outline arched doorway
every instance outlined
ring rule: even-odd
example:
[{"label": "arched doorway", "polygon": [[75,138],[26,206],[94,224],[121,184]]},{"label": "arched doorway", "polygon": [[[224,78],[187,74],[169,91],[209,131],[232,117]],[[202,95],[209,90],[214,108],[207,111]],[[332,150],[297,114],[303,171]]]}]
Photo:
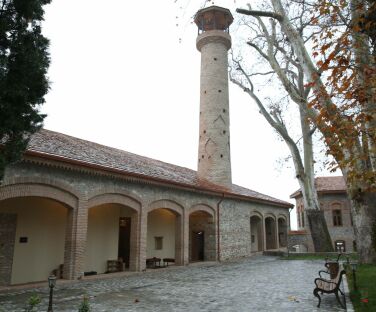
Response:
[{"label": "arched doorway", "polygon": [[285,219],[286,218],[280,217],[278,219],[278,235],[279,247],[287,247],[287,223]]},{"label": "arched doorway", "polygon": [[251,252],[255,252],[262,251],[263,249],[263,236],[262,217],[259,215],[252,215],[250,219],[251,239]]},{"label": "arched doorway", "polygon": [[269,216],[265,218],[265,225],[266,245],[266,250],[272,249],[276,249],[277,248],[276,235],[276,223],[274,218],[270,216]]},{"label": "arched doorway", "polygon": [[128,270],[135,271],[137,268],[137,260],[138,256],[137,247],[138,219],[138,211],[134,209],[119,203],[103,203],[90,207],[88,213],[88,225],[86,246],[84,264],[84,271],[87,274],[97,274]]},{"label": "arched doorway", "polygon": [[0,236],[1,244],[4,244],[4,248],[0,248],[0,257],[5,261],[1,261],[0,276],[0,285],[16,284],[40,281],[46,281],[48,277],[51,273],[56,273],[58,277],[62,277],[64,260],[65,246],[69,214],[72,209],[67,205],[53,199],[35,196],[25,196],[6,199],[0,202]]},{"label": "arched doorway", "polygon": [[196,210],[190,214],[189,219],[189,262],[206,261],[215,261],[216,257],[216,240],[215,225],[213,215],[206,211],[200,210]]},{"label": "arched doorway", "polygon": [[[182,265],[183,245],[181,240],[182,236],[182,215],[175,210],[168,208],[157,208],[150,211],[147,218],[147,233],[146,256],[146,261],[147,267],[151,265],[151,267],[158,267],[164,264],[170,264],[173,262],[177,265]],[[149,262],[154,258],[160,260],[156,262]]]}]

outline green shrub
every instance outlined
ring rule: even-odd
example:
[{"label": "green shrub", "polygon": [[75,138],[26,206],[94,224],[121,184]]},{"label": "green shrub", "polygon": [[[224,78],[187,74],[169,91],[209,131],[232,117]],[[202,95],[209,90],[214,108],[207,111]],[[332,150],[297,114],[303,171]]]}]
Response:
[{"label": "green shrub", "polygon": [[27,312],[32,312],[36,311],[36,307],[41,301],[40,297],[36,294],[34,294],[30,297],[29,297],[26,309],[24,310]]},{"label": "green shrub", "polygon": [[83,300],[80,305],[78,312],[89,312],[91,311],[88,298],[89,297],[85,296],[84,295]]}]

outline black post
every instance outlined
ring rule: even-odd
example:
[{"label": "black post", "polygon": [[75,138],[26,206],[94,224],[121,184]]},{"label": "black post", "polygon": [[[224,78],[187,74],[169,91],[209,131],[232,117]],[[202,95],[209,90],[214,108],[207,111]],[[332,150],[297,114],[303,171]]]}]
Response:
[{"label": "black post", "polygon": [[49,303],[47,312],[53,312],[53,289],[56,283],[56,277],[52,275],[48,278],[48,284],[50,289],[49,298]]},{"label": "black post", "polygon": [[53,306],[52,308],[53,298],[53,286],[50,286],[49,301],[48,309],[47,312],[53,312]]},{"label": "black post", "polygon": [[353,276],[353,285],[355,292],[357,290],[356,275],[354,267],[352,270]]}]

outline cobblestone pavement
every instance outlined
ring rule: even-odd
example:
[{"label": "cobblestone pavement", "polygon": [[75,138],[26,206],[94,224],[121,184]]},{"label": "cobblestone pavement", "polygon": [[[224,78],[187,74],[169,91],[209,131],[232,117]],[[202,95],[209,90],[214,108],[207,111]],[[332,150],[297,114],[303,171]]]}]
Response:
[{"label": "cobblestone pavement", "polygon": [[[247,311],[314,311],[326,312],[341,311],[334,295],[324,295],[320,308],[316,308],[317,300],[312,293],[314,286],[313,280],[317,277],[319,269],[323,269],[323,261],[281,260],[275,257],[257,256],[232,262],[216,263],[203,263],[186,267],[170,267],[124,276],[93,280],[84,280],[71,283],[57,283],[54,296],[54,312],[78,311],[78,307],[84,295],[88,296],[92,311],[109,311],[113,312],[122,311],[190,311],[194,312],[205,311],[234,311],[238,312]],[[48,291],[47,287],[33,289],[13,290],[0,293],[0,311],[25,311],[25,305],[31,295],[38,294],[42,299],[39,311],[47,311]]]}]

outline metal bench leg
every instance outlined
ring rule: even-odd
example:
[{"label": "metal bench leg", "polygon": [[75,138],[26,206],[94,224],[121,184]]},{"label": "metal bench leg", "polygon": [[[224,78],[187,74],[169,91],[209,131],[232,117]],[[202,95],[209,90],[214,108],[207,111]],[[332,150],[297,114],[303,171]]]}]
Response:
[{"label": "metal bench leg", "polygon": [[343,303],[342,303],[338,294],[338,291],[336,292],[335,293],[337,300],[342,308],[345,309],[346,309]]},{"label": "metal bench leg", "polygon": [[317,307],[320,307],[321,302],[321,298],[318,293],[319,291],[318,287],[317,289],[316,287],[313,292],[314,296],[316,296],[319,300]]}]

